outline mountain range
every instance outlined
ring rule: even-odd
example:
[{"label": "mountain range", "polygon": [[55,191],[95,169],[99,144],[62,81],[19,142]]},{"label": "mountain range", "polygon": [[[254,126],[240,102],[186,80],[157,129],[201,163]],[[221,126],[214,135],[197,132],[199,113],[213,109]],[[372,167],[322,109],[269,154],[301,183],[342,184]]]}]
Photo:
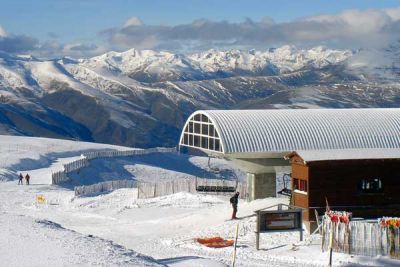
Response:
[{"label": "mountain range", "polygon": [[198,109],[303,108],[384,107],[397,107],[400,102],[399,94],[400,50],[396,45],[380,50],[342,50],[319,47],[300,49],[293,46],[285,46],[264,51],[212,50],[189,54],[178,54],[164,51],[142,50],[131,49],[124,52],[111,52],[91,58],[75,59],[68,57],[56,59],[42,59],[27,55],[14,55],[0,52],[0,134],[22,135],[74,139],[139,147],[172,146],[177,144],[181,128],[190,113]]}]

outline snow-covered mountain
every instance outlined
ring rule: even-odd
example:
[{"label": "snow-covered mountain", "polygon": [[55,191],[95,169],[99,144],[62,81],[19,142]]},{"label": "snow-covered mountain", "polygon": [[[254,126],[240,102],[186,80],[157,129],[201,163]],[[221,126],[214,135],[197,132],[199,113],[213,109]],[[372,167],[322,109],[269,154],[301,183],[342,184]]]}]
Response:
[{"label": "snow-covered mountain", "polygon": [[398,75],[399,49],[392,47],[382,52],[385,60],[377,60],[382,53],[367,51],[336,50],[320,47],[300,50],[290,45],[264,51],[248,51],[234,50],[222,51],[212,50],[187,55],[158,51],[132,49],[124,52],[111,52],[91,58],[83,59],[66,58],[51,60],[44,60],[29,56],[12,55],[0,52],[0,133],[67,138],[144,147],[159,145],[176,145],[181,127],[188,115],[196,109],[263,108],[352,107],[388,107],[398,105]]},{"label": "snow-covered mountain", "polygon": [[187,55],[175,54],[168,52],[158,52],[150,50],[146,50],[140,51],[133,49],[120,53],[114,52],[110,52],[103,55],[80,61],[79,65],[104,74],[124,75],[140,82],[178,81],[197,80],[236,76],[241,75],[251,76],[281,74],[298,70],[307,67],[321,68],[328,65],[342,62],[351,56],[352,52],[348,50],[333,50],[322,47],[318,47],[307,50],[301,50],[291,46],[284,46],[279,48],[263,52],[253,50],[247,51],[235,50],[223,51],[211,50],[204,52]]}]

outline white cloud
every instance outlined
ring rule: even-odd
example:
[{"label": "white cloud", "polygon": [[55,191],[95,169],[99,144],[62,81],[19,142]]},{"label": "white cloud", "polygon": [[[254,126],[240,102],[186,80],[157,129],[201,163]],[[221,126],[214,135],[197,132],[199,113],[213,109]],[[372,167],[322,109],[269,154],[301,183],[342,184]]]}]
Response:
[{"label": "white cloud", "polygon": [[398,21],[400,17],[400,8],[395,8],[393,9],[372,9],[363,11],[357,10],[349,10],[333,15],[324,15],[306,18],[305,21],[309,21],[323,23],[328,23],[335,24],[347,33],[363,34],[364,33],[376,33],[382,31],[385,26],[389,25]]},{"label": "white cloud", "polygon": [[172,26],[143,24],[137,17],[133,17],[126,21],[123,27],[115,28],[104,31],[103,35],[107,36],[110,46],[121,49],[134,47],[147,48],[162,48],[166,47],[170,49],[172,44],[176,44],[176,49],[180,49],[185,46],[195,44],[201,47],[210,46],[217,43],[223,46],[250,47],[263,48],[285,44],[306,45],[325,45],[345,48],[376,47],[383,47],[397,40],[400,29],[400,8],[392,8],[388,9],[348,10],[335,14],[314,16],[283,23],[277,23],[267,17],[258,22],[247,18],[244,22],[236,23],[224,21],[196,20],[191,23]]},{"label": "white cloud", "polygon": [[3,27],[0,26],[0,37],[6,37],[7,36],[7,32],[5,31]]},{"label": "white cloud", "polygon": [[338,48],[369,48],[378,49],[399,41],[400,23],[400,6],[399,8],[356,10],[348,10],[335,14],[327,14],[303,18],[288,22],[278,23],[267,17],[259,21],[246,20],[242,22],[212,21],[205,19],[199,19],[190,23],[171,26],[165,25],[146,25],[137,17],[132,17],[125,21],[120,27],[105,30],[99,34],[106,38],[103,43],[99,42],[95,45],[90,43],[63,44],[57,41],[53,34],[50,34],[51,40],[38,42],[40,41],[30,36],[7,33],[0,25],[0,50],[12,53],[26,52],[35,54],[46,55],[47,57],[65,55],[82,57],[95,55],[110,50],[122,50],[134,47],[140,49],[166,49],[183,53],[192,50],[201,50],[213,48],[249,48],[264,49],[275,46],[286,45],[308,46],[323,45]]},{"label": "white cloud", "polygon": [[135,26],[139,26],[143,25],[142,21],[137,17],[132,17],[130,18],[125,22],[123,26],[124,28],[126,27]]}]

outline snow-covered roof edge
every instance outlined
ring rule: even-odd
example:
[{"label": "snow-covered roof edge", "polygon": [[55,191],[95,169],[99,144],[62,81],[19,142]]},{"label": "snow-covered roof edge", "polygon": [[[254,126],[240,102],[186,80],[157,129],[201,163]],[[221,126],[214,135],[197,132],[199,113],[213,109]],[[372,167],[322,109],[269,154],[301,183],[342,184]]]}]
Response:
[{"label": "snow-covered roof edge", "polygon": [[352,160],[375,159],[400,159],[400,149],[335,149],[333,150],[303,150],[295,151],[285,156],[285,159],[289,159],[296,155],[297,155],[303,159],[305,163],[310,162],[320,161],[341,160]]}]

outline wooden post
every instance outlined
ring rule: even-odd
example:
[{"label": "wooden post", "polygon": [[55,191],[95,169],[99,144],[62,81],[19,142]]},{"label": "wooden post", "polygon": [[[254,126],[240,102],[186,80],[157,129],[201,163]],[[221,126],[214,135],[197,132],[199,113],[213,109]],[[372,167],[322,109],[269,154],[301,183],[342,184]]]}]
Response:
[{"label": "wooden post", "polygon": [[156,183],[154,183],[154,188],[153,197],[156,197]]},{"label": "wooden post", "polygon": [[329,247],[329,260],[328,267],[332,267],[332,263],[333,251],[333,223],[331,222],[330,232]]},{"label": "wooden post", "polygon": [[259,250],[259,245],[260,229],[260,211],[257,211],[256,229],[256,249]]},{"label": "wooden post", "polygon": [[321,244],[321,250],[324,251],[325,237],[325,230],[326,222],[324,219],[322,222],[322,232],[321,230],[322,234],[322,238],[320,239],[322,239]]},{"label": "wooden post", "polygon": [[[314,209],[315,216],[317,224],[317,227],[319,227],[320,223],[319,219],[319,215],[317,209]],[[319,234],[321,235],[321,230],[319,230]]]},{"label": "wooden post", "polygon": [[300,241],[303,241],[303,211],[301,208],[300,217]]},{"label": "wooden post", "polygon": [[236,250],[238,237],[239,223],[236,226],[236,232],[235,236],[234,249],[233,256],[232,267],[236,266],[235,265],[236,257]]}]

